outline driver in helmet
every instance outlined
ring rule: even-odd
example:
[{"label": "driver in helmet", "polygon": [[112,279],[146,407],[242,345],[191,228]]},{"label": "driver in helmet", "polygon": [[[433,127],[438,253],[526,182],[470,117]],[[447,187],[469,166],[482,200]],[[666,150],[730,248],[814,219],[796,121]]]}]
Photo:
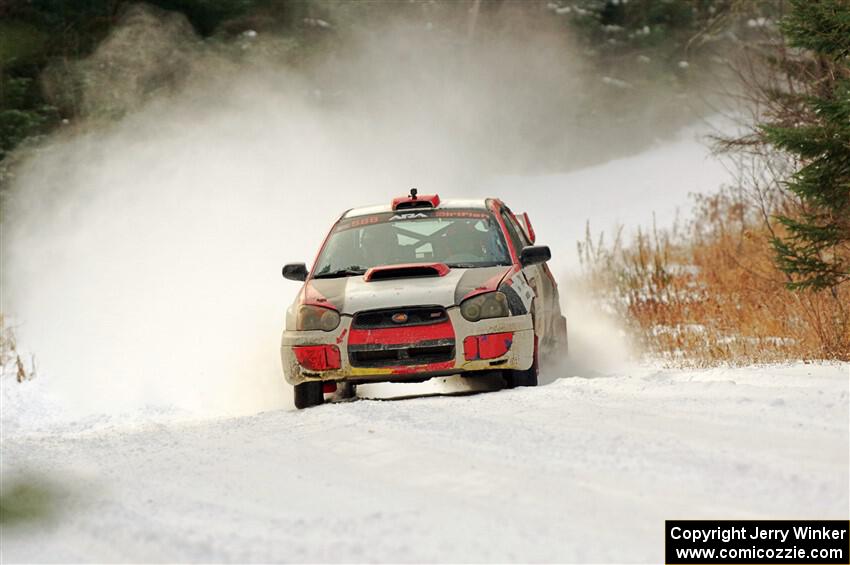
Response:
[{"label": "driver in helmet", "polygon": [[444,232],[445,247],[448,261],[480,261],[488,256],[487,233],[476,228],[477,221],[456,220]]},{"label": "driver in helmet", "polygon": [[391,225],[385,224],[378,224],[367,227],[363,231],[360,241],[361,256],[363,257],[363,262],[362,267],[367,268],[394,263],[398,250],[398,238]]}]

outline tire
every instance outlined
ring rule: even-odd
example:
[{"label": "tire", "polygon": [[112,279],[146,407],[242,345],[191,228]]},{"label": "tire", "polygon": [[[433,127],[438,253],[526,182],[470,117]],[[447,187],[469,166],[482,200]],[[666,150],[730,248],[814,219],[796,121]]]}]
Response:
[{"label": "tire", "polygon": [[323,387],[323,382],[305,382],[294,387],[294,400],[296,408],[303,409],[323,404],[324,400]]},{"label": "tire", "polygon": [[505,388],[511,389],[518,387],[532,387],[538,385],[538,377],[535,365],[533,367],[527,370],[508,370],[504,376],[505,383]]},{"label": "tire", "polygon": [[338,385],[338,389],[337,394],[340,399],[351,399],[356,397],[356,385],[352,383],[348,382],[339,382]]},{"label": "tire", "polygon": [[502,374],[505,381],[505,387],[510,389],[518,387],[532,387],[538,385],[538,347],[537,338],[535,335],[535,342],[532,366],[526,370],[507,370]]}]

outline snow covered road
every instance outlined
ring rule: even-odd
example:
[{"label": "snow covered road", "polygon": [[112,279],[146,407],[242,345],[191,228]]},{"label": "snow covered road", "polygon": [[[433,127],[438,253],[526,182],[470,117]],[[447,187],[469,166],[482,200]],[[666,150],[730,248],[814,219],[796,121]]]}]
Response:
[{"label": "snow covered road", "polygon": [[640,367],[593,376],[562,378],[540,388],[457,396],[440,396],[333,404],[302,412],[282,410],[232,419],[177,423],[168,420],[127,427],[118,422],[64,430],[11,426],[7,405],[2,442],[2,561],[335,561],[569,561],[662,562],[664,518],[846,518],[848,514],[848,387],[850,365],[799,365],[777,367],[680,371]]}]

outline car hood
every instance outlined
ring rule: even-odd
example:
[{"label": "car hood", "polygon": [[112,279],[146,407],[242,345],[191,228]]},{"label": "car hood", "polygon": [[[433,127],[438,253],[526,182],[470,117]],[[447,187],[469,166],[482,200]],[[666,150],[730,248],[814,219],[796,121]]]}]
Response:
[{"label": "car hood", "polygon": [[321,302],[326,301],[344,314],[353,314],[360,311],[373,309],[420,305],[437,305],[448,307],[458,304],[468,294],[477,289],[496,290],[504,277],[512,268],[507,266],[468,268],[470,269],[453,268],[443,276],[416,277],[366,281],[364,276],[355,276],[327,279],[313,279],[307,282],[302,296],[318,297]]}]

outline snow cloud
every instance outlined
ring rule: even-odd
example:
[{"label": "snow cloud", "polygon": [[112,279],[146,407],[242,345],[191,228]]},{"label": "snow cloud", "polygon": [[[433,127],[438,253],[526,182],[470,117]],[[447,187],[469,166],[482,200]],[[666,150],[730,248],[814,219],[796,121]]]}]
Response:
[{"label": "snow cloud", "polygon": [[[80,86],[88,118],[69,127],[23,158],[4,203],[2,255],[3,311],[16,322],[20,346],[36,355],[39,377],[67,412],[83,415],[150,410],[221,416],[290,406],[290,389],[283,382],[277,350],[285,311],[298,286],[281,278],[280,267],[287,261],[311,261],[334,217],[348,207],[386,200],[415,186],[450,198],[467,195],[495,174],[528,170],[557,143],[562,157],[572,146],[579,157],[587,139],[578,129],[566,136],[553,116],[571,115],[581,123],[574,102],[584,95],[580,63],[564,37],[518,19],[498,33],[487,33],[483,23],[474,42],[437,26],[396,25],[376,34],[352,34],[349,47],[314,64],[291,65],[287,43],[255,35],[238,37],[237,52],[203,42],[187,26],[158,11],[137,8],[89,60],[66,72],[48,75],[46,84],[60,92],[70,83]],[[522,188],[500,196],[520,200]]]}]

